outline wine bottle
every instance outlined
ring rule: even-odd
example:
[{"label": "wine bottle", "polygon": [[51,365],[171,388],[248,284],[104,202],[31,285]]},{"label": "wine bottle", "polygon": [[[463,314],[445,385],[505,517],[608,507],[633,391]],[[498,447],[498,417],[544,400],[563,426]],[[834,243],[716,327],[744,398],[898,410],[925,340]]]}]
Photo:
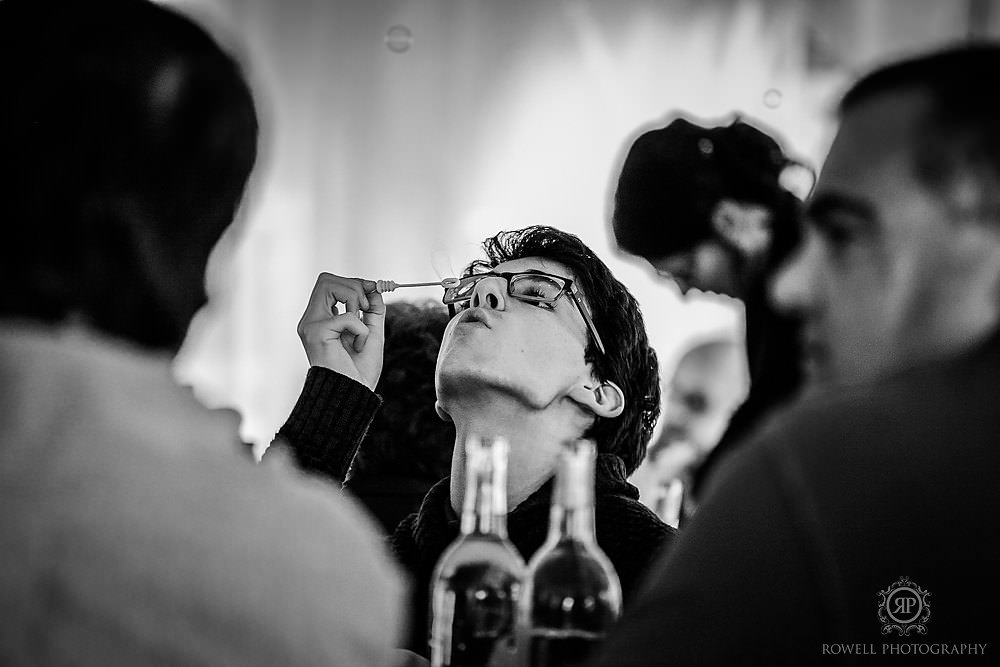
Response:
[{"label": "wine bottle", "polygon": [[431,663],[433,667],[457,667],[506,666],[515,664],[517,603],[525,568],[523,559],[507,539],[506,529],[507,495],[506,477],[508,446],[506,440],[481,441],[471,437],[466,443],[466,477],[460,535],[444,552],[436,565],[431,586]]},{"label": "wine bottle", "polygon": [[519,611],[520,650],[526,653],[524,664],[534,667],[566,667],[584,664],[620,616],[622,599],[620,582],[612,564],[596,543],[594,515],[594,446],[591,442],[581,441],[566,446],[560,453],[551,509],[549,531],[546,541],[530,561]]}]

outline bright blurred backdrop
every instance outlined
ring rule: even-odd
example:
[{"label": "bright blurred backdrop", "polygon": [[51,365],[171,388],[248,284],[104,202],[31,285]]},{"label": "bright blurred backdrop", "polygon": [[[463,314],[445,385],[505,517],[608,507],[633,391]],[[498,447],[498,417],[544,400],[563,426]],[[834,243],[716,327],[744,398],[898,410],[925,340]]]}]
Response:
[{"label": "bright blurred backdrop", "polygon": [[[859,72],[889,58],[974,35],[1000,33],[1000,13],[994,0],[941,2],[936,0],[605,0],[178,0],[168,2],[205,23],[240,57],[257,94],[262,124],[261,156],[239,222],[217,249],[208,274],[211,304],[196,318],[176,371],[209,405],[235,407],[243,416],[243,437],[263,447],[286,416],[300,390],[307,364],[294,329],[319,271],[402,282],[431,280],[455,274],[478,253],[478,242],[497,231],[545,223],[580,235],[638,297],[666,378],[691,341],[711,336],[742,336],[742,313],[736,302],[707,295],[684,299],[640,261],[617,253],[609,231],[611,196],[625,150],[636,135],[678,109],[701,121],[728,122],[737,111],[773,130],[790,153],[818,165],[831,138],[836,94]],[[387,295],[387,300],[440,298],[440,290],[408,290]]]}]

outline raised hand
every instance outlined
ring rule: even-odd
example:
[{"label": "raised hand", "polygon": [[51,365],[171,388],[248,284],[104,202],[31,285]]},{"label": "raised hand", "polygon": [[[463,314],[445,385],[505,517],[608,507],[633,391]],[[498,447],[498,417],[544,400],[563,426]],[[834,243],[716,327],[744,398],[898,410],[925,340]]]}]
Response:
[{"label": "raised hand", "polygon": [[376,290],[375,281],[344,277],[322,272],[317,278],[308,303],[297,329],[310,364],[331,369],[359,381],[373,391],[380,375],[383,357],[385,306],[381,295]]}]

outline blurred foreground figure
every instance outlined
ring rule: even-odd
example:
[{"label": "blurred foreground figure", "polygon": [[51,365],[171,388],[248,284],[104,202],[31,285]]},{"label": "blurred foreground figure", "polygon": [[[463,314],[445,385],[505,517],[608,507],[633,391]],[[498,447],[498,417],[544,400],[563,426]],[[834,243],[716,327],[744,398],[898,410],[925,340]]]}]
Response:
[{"label": "blurred foreground figure", "polygon": [[285,466],[257,467],[240,455],[234,415],[206,410],[171,376],[171,361],[196,310],[204,304],[203,276],[210,250],[234,216],[256,155],[257,123],[253,100],[236,63],[201,29],[175,13],[144,1],[92,2],[0,1],[0,212],[0,510],[0,663],[26,665],[195,664],[203,665],[384,664],[399,628],[401,586],[358,507]]},{"label": "blurred foreground figure", "polygon": [[817,390],[775,420],[723,470],[698,513],[609,643],[603,665],[691,664],[817,664],[849,650],[882,656],[978,654],[994,649],[998,628],[996,564],[1000,561],[1000,409],[1000,88],[992,84],[1000,67],[1000,45],[959,48],[889,66],[856,83],[841,103],[841,125],[808,208],[804,243],[778,277],[773,294],[780,305],[805,316],[805,365]]},{"label": "blurred foreground figure", "polygon": [[752,125],[737,119],[728,126],[704,127],[677,117],[664,127],[644,132],[631,144],[616,188],[613,227],[617,243],[623,250],[646,259],[659,275],[672,279],[684,295],[692,289],[720,294],[741,300],[745,305],[747,354],[751,389],[721,439],[694,474],[688,500],[695,501],[706,481],[724,457],[752,432],[772,410],[793,396],[801,384],[798,349],[798,321],[774,308],[767,296],[768,282],[799,241],[798,216],[802,202],[784,185],[781,177],[788,167],[805,168],[787,157],[775,140]]},{"label": "blurred foreground figure", "polygon": [[630,480],[640,489],[640,499],[668,524],[677,527],[681,520],[689,518],[687,494],[690,490],[692,476],[717,444],[731,417],[746,395],[745,357],[741,347],[733,340],[717,339],[698,343],[684,354],[673,374],[667,391],[661,431],[657,439],[648,447],[646,459]]}]

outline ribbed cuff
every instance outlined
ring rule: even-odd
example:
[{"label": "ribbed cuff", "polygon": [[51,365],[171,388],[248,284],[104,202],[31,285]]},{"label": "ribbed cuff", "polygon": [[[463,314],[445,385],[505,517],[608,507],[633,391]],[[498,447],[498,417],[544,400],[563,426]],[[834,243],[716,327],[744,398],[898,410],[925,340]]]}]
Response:
[{"label": "ribbed cuff", "polygon": [[320,472],[343,480],[375,414],[381,404],[381,398],[362,384],[337,372],[313,365],[308,371],[302,391],[286,422],[278,431],[278,435],[289,443],[299,465],[306,469]]}]

